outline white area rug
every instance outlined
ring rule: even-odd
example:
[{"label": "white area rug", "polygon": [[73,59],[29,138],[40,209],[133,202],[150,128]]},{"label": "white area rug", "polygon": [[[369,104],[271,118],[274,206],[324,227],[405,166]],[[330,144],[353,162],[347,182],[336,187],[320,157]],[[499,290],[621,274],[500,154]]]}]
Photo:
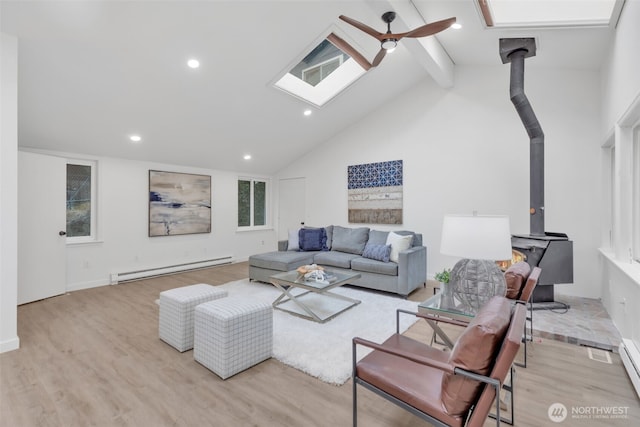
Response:
[{"label": "white area rug", "polygon": [[[285,364],[300,370],[325,382],[337,385],[343,384],[351,377],[352,363],[352,338],[356,336],[380,343],[396,332],[396,309],[401,308],[417,312],[417,303],[400,298],[369,291],[340,287],[331,292],[360,300],[361,303],[340,314],[333,319],[323,324],[304,319],[279,310],[274,310],[274,338],[273,357]],[[229,296],[250,296],[271,303],[281,294],[274,286],[245,279],[221,285],[221,289],[227,289]],[[401,333],[416,321],[415,317],[408,315],[401,315]],[[358,360],[370,352],[366,348],[358,346]],[[325,297],[322,301],[335,301]]]}]

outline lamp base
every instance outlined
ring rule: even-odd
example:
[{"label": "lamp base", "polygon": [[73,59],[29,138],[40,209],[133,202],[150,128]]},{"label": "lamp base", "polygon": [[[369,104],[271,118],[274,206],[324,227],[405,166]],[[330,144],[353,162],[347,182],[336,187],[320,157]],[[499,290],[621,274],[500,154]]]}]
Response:
[{"label": "lamp base", "polygon": [[495,295],[505,296],[506,292],[506,283],[503,272],[498,267],[495,262],[487,260],[468,259],[464,259],[457,262],[451,271],[450,280],[450,284],[453,288],[454,297],[458,299],[470,309],[476,311],[485,304]]}]

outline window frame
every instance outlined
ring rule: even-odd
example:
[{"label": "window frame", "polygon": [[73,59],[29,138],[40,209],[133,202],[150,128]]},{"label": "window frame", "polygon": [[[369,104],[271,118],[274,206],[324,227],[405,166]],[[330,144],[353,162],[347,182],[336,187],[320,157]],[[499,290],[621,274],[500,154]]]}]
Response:
[{"label": "window frame", "polygon": [[[238,176],[237,180],[236,191],[237,200],[236,207],[237,205],[236,218],[237,230],[242,231],[263,230],[271,228],[271,217],[270,213],[271,199],[271,187],[270,180],[266,178],[260,177]],[[250,197],[249,201],[250,205],[249,207],[250,215],[250,224],[246,226],[240,225],[238,220],[239,208],[239,185],[240,181],[248,181],[250,184]],[[256,182],[264,183],[265,187],[265,213],[264,211],[265,219],[265,225],[255,225],[255,217],[254,213],[255,205],[255,194],[254,190]]]},{"label": "window frame", "polygon": [[640,263],[640,121],[634,126],[633,133],[633,140],[632,151],[633,155],[632,166],[632,222],[632,247],[630,256],[636,263]]},{"label": "window frame", "polygon": [[[90,218],[90,234],[87,236],[76,236],[72,237],[67,235],[66,240],[66,244],[94,243],[98,241],[97,230],[97,161],[93,160],[79,159],[66,159],[66,165],[72,165],[89,166],[91,169],[91,192],[90,207],[91,211]],[[66,214],[66,204],[67,200],[65,200],[65,216]]]}]

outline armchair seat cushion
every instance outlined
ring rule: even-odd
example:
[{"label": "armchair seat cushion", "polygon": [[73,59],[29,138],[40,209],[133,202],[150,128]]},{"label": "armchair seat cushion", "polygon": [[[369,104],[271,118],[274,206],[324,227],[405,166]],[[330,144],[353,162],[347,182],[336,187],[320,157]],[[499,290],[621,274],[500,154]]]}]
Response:
[{"label": "armchair seat cushion", "polygon": [[[446,412],[442,404],[441,387],[432,386],[442,381],[443,371],[419,364],[412,361],[379,351],[374,350],[357,363],[357,374],[359,378],[424,412],[434,415],[442,421],[451,426],[462,426],[464,421],[463,416],[451,415]],[[401,350],[446,363],[450,354],[399,334],[394,334],[381,345],[385,347],[397,350]]]}]

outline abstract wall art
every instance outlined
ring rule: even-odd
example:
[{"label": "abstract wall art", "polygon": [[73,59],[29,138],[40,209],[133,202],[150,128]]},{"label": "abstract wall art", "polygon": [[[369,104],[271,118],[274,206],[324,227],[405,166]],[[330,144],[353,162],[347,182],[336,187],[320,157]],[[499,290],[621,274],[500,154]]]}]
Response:
[{"label": "abstract wall art", "polygon": [[348,223],[393,224],[402,224],[403,204],[403,160],[391,161],[348,166]]},{"label": "abstract wall art", "polygon": [[207,175],[202,175],[149,170],[149,237],[162,236],[207,233],[211,233],[211,177]]}]

